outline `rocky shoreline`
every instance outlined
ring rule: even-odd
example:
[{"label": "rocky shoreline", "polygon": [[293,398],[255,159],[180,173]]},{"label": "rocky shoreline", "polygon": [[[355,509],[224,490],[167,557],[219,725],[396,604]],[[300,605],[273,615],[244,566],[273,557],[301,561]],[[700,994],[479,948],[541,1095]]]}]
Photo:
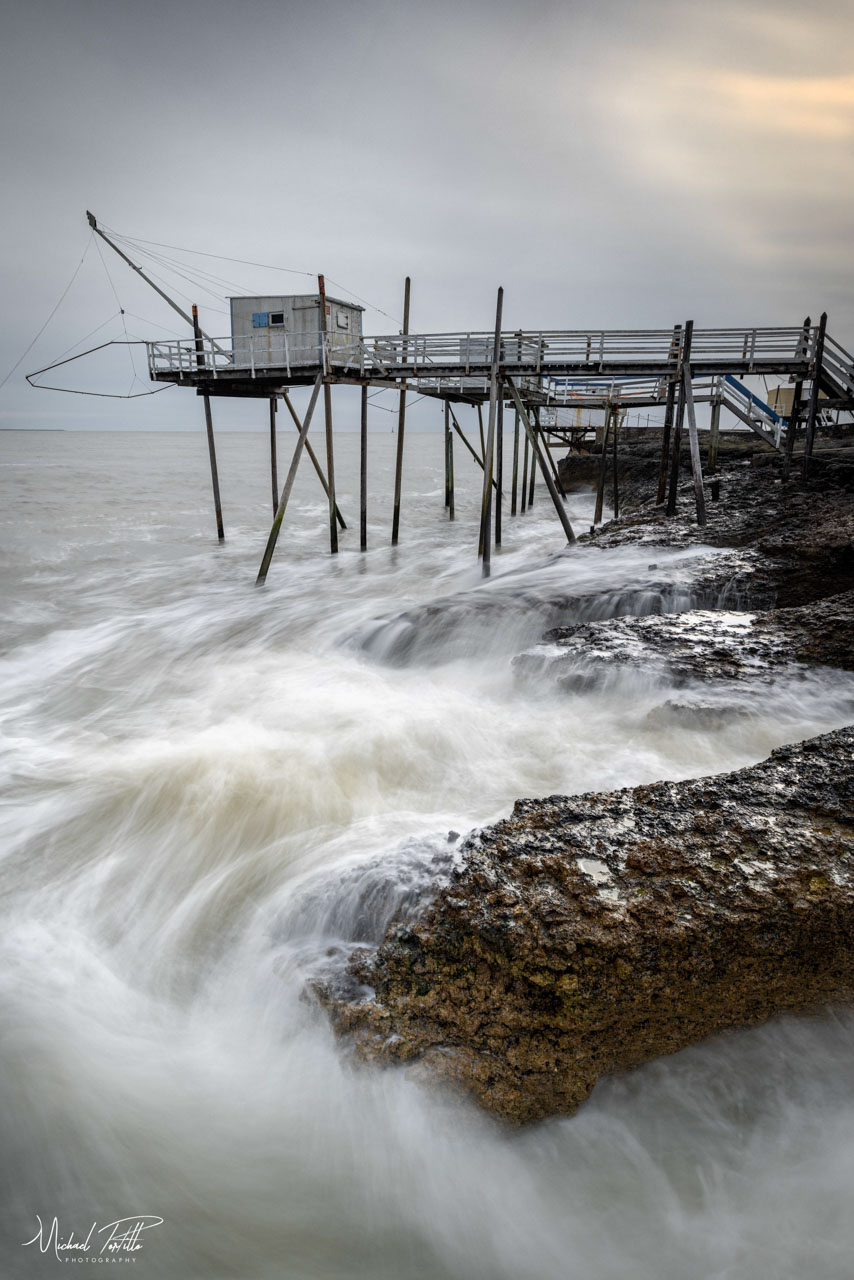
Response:
[{"label": "rocky shoreline", "polygon": [[[735,772],[684,782],[663,782],[610,793],[518,801],[511,817],[469,837],[457,850],[453,869],[424,911],[392,923],[378,949],[360,947],[350,956],[347,974],[317,990],[336,1027],[365,1059],[414,1063],[430,1077],[463,1089],[501,1119],[520,1124],[576,1109],[600,1077],[683,1047],[713,1032],[758,1022],[776,1013],[854,998],[854,727],[775,750],[767,761]],[[776,457],[730,458],[721,470],[721,501],[712,504],[702,542],[728,550],[699,565],[694,599],[707,601],[718,585],[719,608],[611,619],[555,629],[514,661],[518,679],[552,679],[565,694],[619,679],[622,670],[640,668],[671,688],[714,682],[737,691],[775,676],[795,680],[815,666],[854,670],[854,449],[840,448],[817,454],[809,481],[781,482]],[[670,520],[640,494],[629,515],[585,539],[589,545],[681,546],[701,540],[690,516],[690,486],[680,494],[681,518]]]}]

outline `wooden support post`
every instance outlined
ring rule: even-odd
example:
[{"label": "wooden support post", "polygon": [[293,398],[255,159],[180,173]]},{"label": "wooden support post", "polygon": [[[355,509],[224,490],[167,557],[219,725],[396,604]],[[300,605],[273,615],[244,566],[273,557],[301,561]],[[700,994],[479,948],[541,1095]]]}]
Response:
[{"label": "wooden support post", "polygon": [[502,541],[503,458],[503,432],[504,390],[503,385],[499,379],[497,410],[496,437],[496,480],[494,500],[495,506],[495,546],[500,548]]},{"label": "wooden support post", "polygon": [[[691,366],[686,360],[683,364],[683,374],[684,396],[688,422],[690,454],[695,493],[697,524],[702,528],[706,523],[706,511],[701,460],[693,395]],[[686,338],[690,343],[690,333],[686,325]],[[688,325],[693,325],[689,320]]]},{"label": "wooden support post", "polygon": [[484,472],[479,543],[484,577],[490,575],[492,530],[491,525],[496,418],[499,395],[499,367],[501,356],[501,324],[503,304],[503,288],[499,287],[497,295],[495,326],[490,374],[490,392],[488,426],[484,459]]},{"label": "wooden support post", "polygon": [[607,471],[607,449],[612,415],[615,411],[610,403],[606,406],[602,442],[602,448],[594,514],[594,526],[601,522],[603,515],[605,483]]},{"label": "wooden support post", "polygon": [[[218,470],[209,394],[203,394],[203,400],[206,428],[218,539],[220,542],[224,541],[224,529],[218,475]],[[197,305],[192,304],[192,321],[194,330],[196,361],[197,368],[204,368],[203,338],[199,323]]]},{"label": "wooden support post", "polygon": [[360,440],[360,550],[364,552],[367,548],[367,434],[368,412],[368,385],[363,385],[361,389]]},{"label": "wooden support post", "polygon": [[[403,456],[405,425],[406,393],[405,381],[399,397],[397,451],[396,460],[393,520],[391,542],[392,546],[398,545],[399,533]],[[409,335],[410,298],[411,282],[408,275],[405,280],[403,322],[403,335]],[[403,356],[408,358],[407,344],[403,343]]]},{"label": "wooden support post", "polygon": [[278,502],[277,457],[276,424],[277,401],[275,396],[271,396],[269,401],[271,478],[273,512],[274,516]]},{"label": "wooden support post", "polygon": [[[329,498],[329,487],[321,465],[308,439],[305,440],[305,450],[321,483],[325,495]],[[298,432],[301,430],[301,424],[289,396],[287,389],[283,393],[283,399]],[[341,529],[346,529],[347,525],[336,503],[335,509],[338,523]]]},{"label": "wooden support post", "polygon": [[[452,409],[450,409],[451,420],[453,428],[463,442],[482,471],[484,470],[484,464],[481,458],[466,437]],[[493,479],[493,487],[495,487],[495,482]]]},{"label": "wooden support post", "polygon": [[[802,405],[803,383],[803,378],[799,377],[794,384],[793,391],[792,407],[787,424],[784,459],[782,471],[782,477],[784,481],[789,481],[791,462]],[[803,328],[803,354],[806,355],[811,325],[811,317],[807,316],[804,321]]]},{"label": "wooden support post", "polygon": [[619,518],[619,494],[618,471],[618,445],[620,418],[619,410],[615,408],[613,415],[613,516],[615,520]]},{"label": "wooden support post", "polygon": [[[529,510],[533,506],[534,500],[536,474],[539,457],[537,447],[536,449],[532,438],[531,450],[530,473],[528,499],[528,506]],[[535,433],[539,428],[539,409],[534,407],[534,421]]]},{"label": "wooden support post", "polygon": [[805,479],[808,475],[810,462],[813,450],[815,436],[819,402],[820,382],[827,321],[827,313],[822,313],[819,323],[815,352],[814,369],[807,418],[807,427],[802,470]]},{"label": "wooden support post", "polygon": [[255,585],[261,585],[265,582],[277,541],[287,505],[297,472],[301,456],[307,437],[311,421],[323,382],[323,376],[320,372],[315,382],[309,404],[295,447],[293,456],[273,521]]},{"label": "wooden support post", "polygon": [[517,513],[518,463],[519,465],[519,417],[517,409],[514,416],[514,436],[513,455],[512,478],[511,501],[511,516],[515,517]]},{"label": "wooden support post", "polygon": [[521,494],[521,512],[525,514],[527,507],[528,481],[529,457],[529,442],[527,433],[524,434],[524,449],[523,470]]},{"label": "wooden support post", "polygon": [[320,299],[321,341],[322,345],[321,362],[325,374],[323,384],[328,486],[330,554],[338,554],[338,529],[335,496],[334,461],[334,450],[330,376],[331,367],[328,337],[325,284],[324,276],[320,273],[318,281]]},{"label": "wooden support post", "polygon": [[[671,434],[673,425],[676,390],[677,386],[676,379],[669,379],[665,406],[665,414],[662,437],[662,443],[658,486],[656,500],[656,505],[662,505],[665,501],[667,486],[667,477],[670,449]],[[681,326],[676,326],[679,332],[681,342]]]},{"label": "wooden support post", "polygon": [[452,522],[455,518],[455,506],[454,473],[453,434],[449,431],[448,436],[449,477],[449,501],[448,508],[449,518]]},{"label": "wooden support post", "polygon": [[451,416],[448,411],[448,402],[444,400],[444,509],[448,509],[451,504]]},{"label": "wooden support post", "polygon": [[679,364],[678,389],[678,403],[675,418],[669,488],[666,515],[671,518],[676,511],[681,455],[681,443],[685,412],[685,402],[684,381],[682,373],[685,364],[689,362],[693,328],[693,322],[686,322]]},{"label": "wooden support post", "polygon": [[478,420],[481,449],[481,457],[485,459],[485,450],[486,450],[483,420],[482,407],[478,402],[476,409]]},{"label": "wooden support post", "polygon": [[[559,519],[566,535],[568,543],[573,543],[577,541],[564,505],[554,482],[544,461],[540,458],[540,469]],[[535,429],[532,424],[513,380],[508,378],[507,383],[527,436],[530,440],[532,456],[535,460],[539,456],[540,446]]]},{"label": "wooden support post", "polygon": [[721,401],[720,395],[712,401],[711,411],[710,432],[707,459],[707,468],[710,475],[714,475],[717,470],[719,444]]}]

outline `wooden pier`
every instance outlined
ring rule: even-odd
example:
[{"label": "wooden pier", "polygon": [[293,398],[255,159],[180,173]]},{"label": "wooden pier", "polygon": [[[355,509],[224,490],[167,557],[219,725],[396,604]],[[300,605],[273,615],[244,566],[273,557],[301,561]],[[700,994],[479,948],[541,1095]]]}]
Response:
[{"label": "wooden pier", "polygon": [[[493,547],[503,542],[503,415],[506,408],[515,416],[510,517],[526,512],[534,498],[535,475],[539,470],[567,543],[575,541],[551,452],[556,445],[570,446],[578,429],[559,420],[561,410],[596,409],[604,416],[595,521],[601,521],[610,443],[616,469],[617,426],[629,409],[656,408],[664,410],[657,502],[675,514],[682,442],[687,431],[698,524],[706,523],[706,497],[695,412],[698,402],[712,406],[707,469],[714,474],[722,409],[784,456],[784,474],[789,475],[797,431],[805,429],[802,467],[806,473],[824,410],[854,411],[854,359],[827,331],[827,316],[788,327],[703,328],[689,320],[662,330],[507,330],[502,327],[503,290],[498,290],[494,325],[491,330],[426,334],[410,331],[411,281],[404,283],[404,323],[400,333],[372,336],[361,334],[361,306],[329,298],[321,275],[316,295],[232,299],[232,333],[218,339],[201,331],[195,306],[191,317],[146,275],[87,215],[94,230],[193,327],[191,338],[146,343],[150,379],[192,388],[204,401],[219,538],[224,537],[211,406],[216,397],[254,397],[269,401],[273,521],[257,580],[265,581],[303,452],[307,452],[328,496],[330,551],[337,552],[339,529],[347,528],[336,503],[331,389],[339,385],[361,387],[360,548],[367,548],[367,395],[369,388],[397,390],[399,397],[391,543],[396,546],[400,537],[407,395],[411,393],[440,400],[444,407],[445,511],[454,520],[454,441],[459,438],[483,474],[478,553],[488,575]],[[297,432],[293,454],[280,492],[275,427],[278,400],[282,401]],[[787,415],[747,388],[740,379],[753,376],[784,378],[793,388]],[[326,451],[326,471],[308,442],[309,426],[322,395]],[[312,387],[308,408],[300,420],[288,394],[295,387]],[[462,429],[460,406],[474,407],[479,432],[473,443]]]}]

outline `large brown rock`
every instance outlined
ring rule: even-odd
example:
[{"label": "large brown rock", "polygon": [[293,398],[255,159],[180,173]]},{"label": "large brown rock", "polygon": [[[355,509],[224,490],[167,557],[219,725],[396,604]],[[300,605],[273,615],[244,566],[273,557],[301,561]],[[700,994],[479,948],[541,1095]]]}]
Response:
[{"label": "large brown rock", "polygon": [[517,1123],[576,1109],[601,1075],[622,1071],[726,1028],[758,1022],[782,1010],[801,1009],[854,997],[854,728],[776,750],[766,762],[738,772],[681,783],[664,782],[611,793],[519,801],[510,817],[465,842],[453,874],[422,918],[392,925],[377,952],[359,951],[350,963],[355,977],[373,987],[372,996],[349,1001],[325,994],[336,1024],[370,1058],[395,1062],[419,1060],[430,1074],[468,1090],[491,1112]]}]

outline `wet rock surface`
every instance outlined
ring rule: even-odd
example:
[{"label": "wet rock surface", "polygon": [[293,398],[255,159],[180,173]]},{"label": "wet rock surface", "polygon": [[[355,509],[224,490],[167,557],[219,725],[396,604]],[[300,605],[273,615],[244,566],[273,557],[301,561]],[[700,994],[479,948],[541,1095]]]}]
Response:
[{"label": "wet rock surface", "polygon": [[368,997],[350,1001],[325,992],[335,1025],[371,1060],[420,1062],[430,1075],[462,1088],[499,1116],[516,1124],[574,1110],[588,1096],[597,1079],[697,1041],[710,1033],[763,1020],[772,1014],[854,997],[854,728],[776,750],[765,763],[725,775],[679,783],[664,782],[611,793],[519,801],[510,818],[466,840],[449,882],[422,919],[394,924],[377,952],[358,951],[350,961],[352,979],[373,989]]},{"label": "wet rock surface", "polygon": [[[646,546],[686,546],[700,541],[712,547],[737,549],[751,553],[746,564],[737,560],[747,607],[794,606],[818,600],[830,594],[854,588],[854,447],[822,450],[814,456],[808,481],[802,482],[796,465],[789,484],[781,479],[782,461],[778,455],[759,455],[734,462],[720,471],[720,500],[711,501],[706,483],[707,525],[701,530],[696,524],[692,483],[682,482],[676,516],[671,518],[650,499],[617,521],[606,524],[585,540],[604,548],[639,543]],[[722,561],[716,572],[726,574],[726,563]]]},{"label": "wet rock surface", "polygon": [[825,665],[854,671],[854,591],[847,591],[810,605],[762,612],[690,611],[680,614],[622,618],[551,630],[540,643],[513,660],[517,674],[541,679],[544,674],[568,691],[584,689],[613,680],[623,668],[642,668],[677,688],[696,681],[769,679],[780,667]]},{"label": "wet rock surface", "polygon": [[[502,1119],[520,1124],[577,1108],[600,1077],[683,1047],[714,1032],[760,1021],[776,1013],[854,997],[854,727],[781,748],[763,763],[730,774],[677,783],[665,781],[618,792],[518,801],[510,818],[463,841],[441,865],[435,897],[390,923],[380,944],[349,949],[315,986],[337,1029],[370,1061],[413,1064],[428,1077],[461,1088]],[[697,529],[691,481],[682,483],[676,519],[650,501],[580,541],[589,548],[642,547],[649,560],[644,584],[613,598],[561,588],[538,617],[553,629],[514,660],[520,679],[553,680],[571,694],[639,669],[677,693],[648,714],[700,728],[749,710],[747,694],[772,678],[795,679],[815,666],[854,670],[854,448],[831,448],[817,454],[805,483],[797,465],[785,483],[778,455],[731,456],[721,470],[719,502],[708,502],[708,524]],[[384,643],[391,657],[395,646],[415,647],[426,618],[406,615]],[[692,548],[675,588],[672,563],[658,579],[657,548]],[[516,600],[521,584],[507,577],[506,598]],[[486,601],[500,610],[505,601],[496,590]]]}]

